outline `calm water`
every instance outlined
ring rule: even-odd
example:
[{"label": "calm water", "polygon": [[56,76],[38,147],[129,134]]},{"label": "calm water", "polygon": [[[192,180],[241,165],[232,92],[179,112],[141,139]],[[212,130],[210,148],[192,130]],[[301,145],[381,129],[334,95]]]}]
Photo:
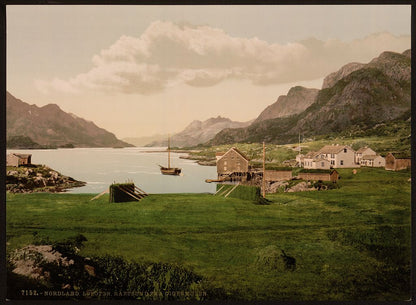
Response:
[{"label": "calm water", "polygon": [[165,176],[160,173],[159,164],[167,167],[167,152],[150,152],[157,150],[162,150],[166,148],[147,148],[135,147],[122,149],[104,148],[87,148],[44,150],[11,150],[6,153],[15,152],[32,154],[32,164],[44,164],[60,172],[60,173],[88,183],[85,187],[70,189],[70,193],[99,193],[107,189],[111,183],[131,181],[148,193],[192,193],[215,192],[215,183],[205,183],[205,179],[216,178],[216,166],[201,166],[191,160],[180,159],[178,153],[171,153],[171,166],[183,168],[181,176]]}]

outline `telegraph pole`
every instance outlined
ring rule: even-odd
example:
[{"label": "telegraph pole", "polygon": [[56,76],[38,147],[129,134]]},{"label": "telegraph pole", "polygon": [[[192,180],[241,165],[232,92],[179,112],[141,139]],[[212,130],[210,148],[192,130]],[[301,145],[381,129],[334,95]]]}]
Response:
[{"label": "telegraph pole", "polygon": [[263,142],[263,177],[262,182],[263,194],[264,199],[265,197],[265,142]]}]

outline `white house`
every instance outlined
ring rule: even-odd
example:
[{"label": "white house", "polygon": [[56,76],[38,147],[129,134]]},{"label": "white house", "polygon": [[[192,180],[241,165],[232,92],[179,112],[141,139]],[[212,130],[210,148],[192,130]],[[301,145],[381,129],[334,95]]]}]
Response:
[{"label": "white house", "polygon": [[375,167],[385,167],[386,162],[384,158],[379,155],[363,155],[360,161],[360,165],[362,166]]},{"label": "white house", "polygon": [[361,164],[361,160],[364,155],[369,156],[374,156],[378,154],[375,151],[368,147],[363,147],[359,149],[358,149],[355,154],[355,161],[357,164]]},{"label": "white house", "polygon": [[323,158],[315,158],[311,159],[306,159],[306,161],[304,163],[304,168],[309,169],[330,169],[331,166],[329,161]]},{"label": "white house", "polygon": [[359,167],[360,165],[355,163],[355,151],[351,147],[344,145],[340,145],[327,145],[321,148],[317,153],[318,157],[325,159],[329,161],[332,168],[350,168]]},{"label": "white house", "polygon": [[317,153],[312,151],[305,155],[301,154],[299,154],[296,156],[296,160],[301,167],[305,167],[305,163],[306,164],[307,164],[306,166],[311,166],[310,164],[313,160],[315,157],[316,159]]}]

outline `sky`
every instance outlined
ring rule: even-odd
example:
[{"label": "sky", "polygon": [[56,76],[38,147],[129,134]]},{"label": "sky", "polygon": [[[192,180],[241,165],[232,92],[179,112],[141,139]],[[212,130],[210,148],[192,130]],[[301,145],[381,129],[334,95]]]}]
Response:
[{"label": "sky", "polygon": [[219,115],[237,121],[248,121],[254,119],[269,105],[275,102],[280,95],[285,95],[291,87],[299,85],[310,88],[321,88],[324,77],[351,62],[367,63],[384,51],[402,52],[410,48],[411,10],[410,5],[352,5],[308,6],[304,5],[206,6],[197,5],[189,6],[126,6],[8,5],[6,9],[7,31],[7,90],[17,98],[40,107],[52,103],[57,104],[65,111],[91,121],[113,133],[119,138],[147,136],[179,132],[194,120],[205,120]]}]

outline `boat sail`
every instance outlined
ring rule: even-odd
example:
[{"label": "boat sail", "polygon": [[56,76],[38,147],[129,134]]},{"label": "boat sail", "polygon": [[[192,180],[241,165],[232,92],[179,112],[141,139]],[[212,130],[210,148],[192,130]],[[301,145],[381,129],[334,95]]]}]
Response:
[{"label": "boat sail", "polygon": [[171,167],[170,166],[170,137],[168,137],[168,167],[166,167],[159,165],[160,167],[161,173],[164,175],[180,175],[181,171],[181,168]]}]

